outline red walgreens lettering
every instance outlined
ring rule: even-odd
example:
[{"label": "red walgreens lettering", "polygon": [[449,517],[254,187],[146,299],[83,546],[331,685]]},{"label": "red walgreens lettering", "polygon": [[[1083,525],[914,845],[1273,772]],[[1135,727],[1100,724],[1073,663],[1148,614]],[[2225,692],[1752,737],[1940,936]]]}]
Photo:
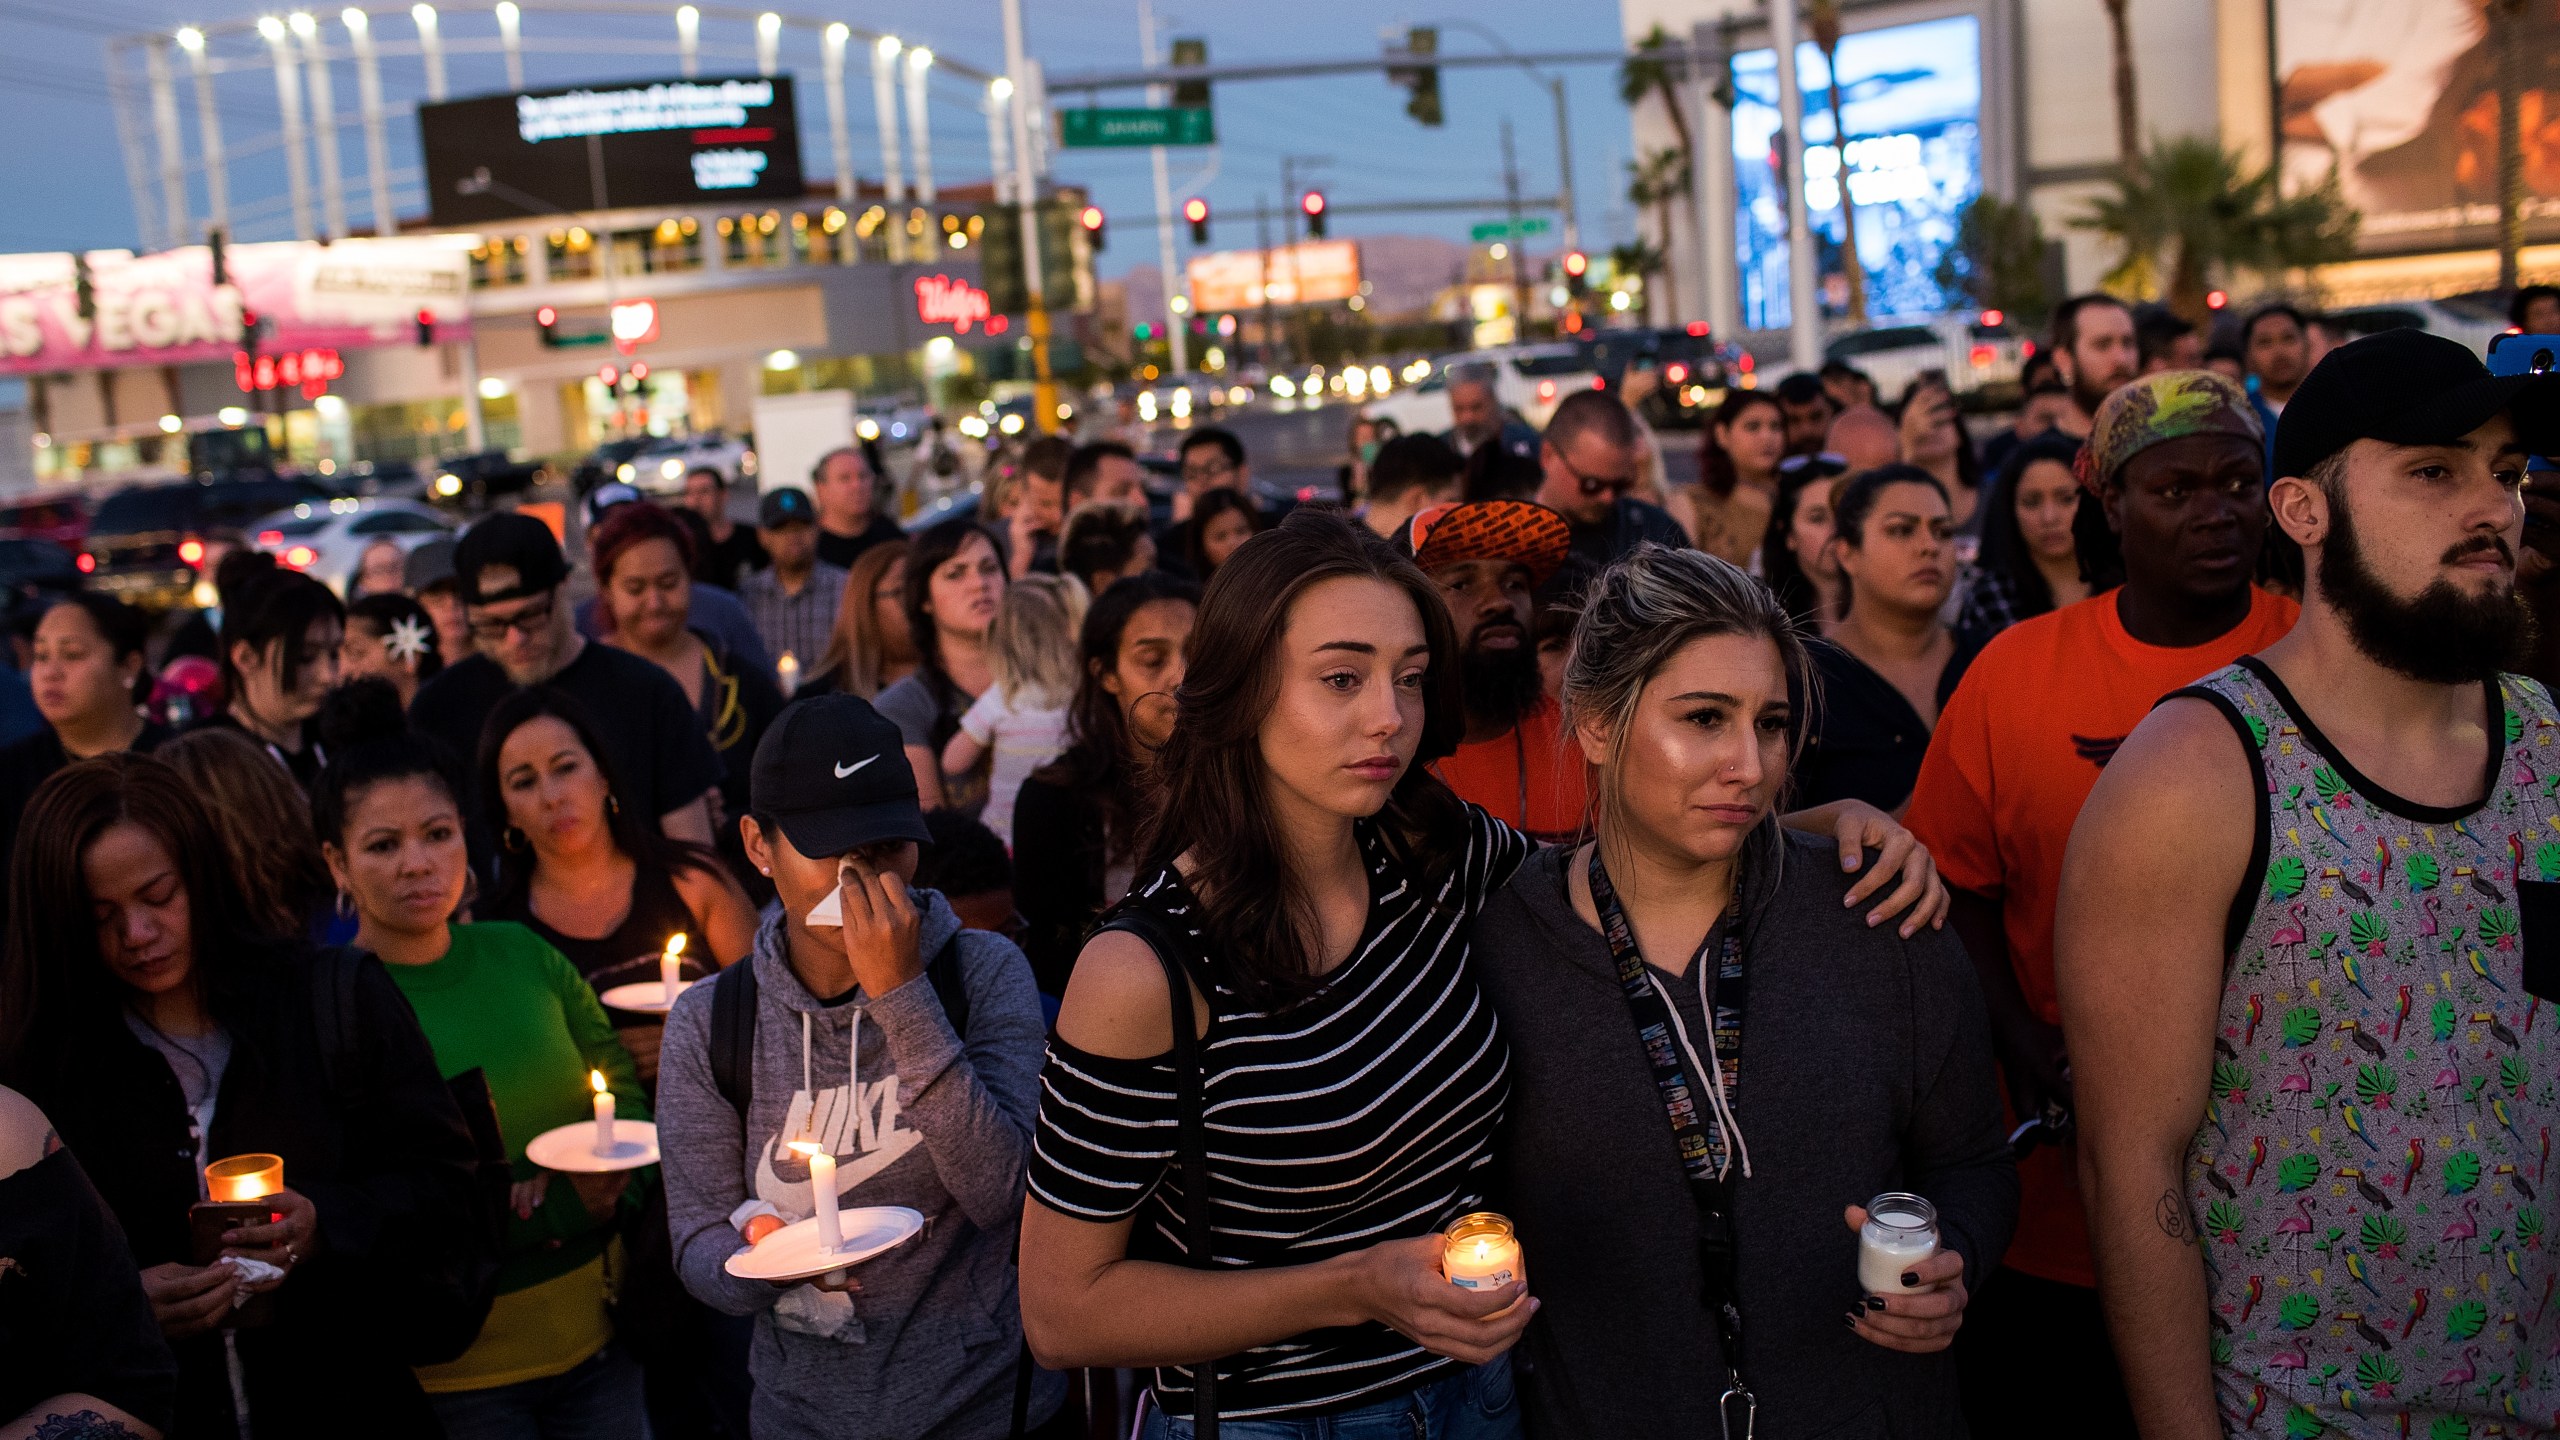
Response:
[{"label": "red walgreens lettering", "polygon": [[919,318],[927,324],[948,323],[959,333],[967,334],[973,325],[990,319],[992,314],[989,293],[962,280],[940,275],[919,277],[914,283]]}]

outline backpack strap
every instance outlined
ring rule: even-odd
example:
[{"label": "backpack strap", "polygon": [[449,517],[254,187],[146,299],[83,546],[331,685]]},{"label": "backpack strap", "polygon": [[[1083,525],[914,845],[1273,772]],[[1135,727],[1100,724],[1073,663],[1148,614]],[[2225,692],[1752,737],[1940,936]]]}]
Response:
[{"label": "backpack strap", "polygon": [[716,1088],[745,1124],[753,1093],[753,1055],[759,986],[754,971],[755,959],[752,955],[720,971],[713,981],[712,1011],[710,1019],[709,1062]]},{"label": "backpack strap", "polygon": [[[1205,1116],[1205,1068],[1191,1000],[1193,983],[1179,958],[1175,940],[1155,917],[1126,907],[1100,929],[1126,931],[1147,944],[1163,968],[1168,985],[1178,1120],[1176,1158],[1183,1181],[1186,1261],[1193,1268],[1214,1269]],[[1197,1440],[1218,1440],[1217,1359],[1192,1367],[1195,1399],[1194,1434]]]},{"label": "backpack strap", "polygon": [[956,930],[931,958],[926,967],[926,975],[940,1002],[953,1031],[966,1044],[970,1013],[970,1003],[962,967],[959,943],[961,931]]}]

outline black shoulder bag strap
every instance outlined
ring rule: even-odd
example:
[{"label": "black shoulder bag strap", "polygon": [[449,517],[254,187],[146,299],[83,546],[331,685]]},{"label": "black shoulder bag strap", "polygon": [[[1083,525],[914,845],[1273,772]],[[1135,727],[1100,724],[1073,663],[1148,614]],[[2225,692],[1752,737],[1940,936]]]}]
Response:
[{"label": "black shoulder bag strap", "polygon": [[[1176,1157],[1185,1197],[1185,1248],[1193,1268],[1214,1269],[1205,1116],[1205,1069],[1191,1000],[1192,982],[1180,961],[1174,940],[1151,915],[1126,909],[1101,928],[1127,931],[1146,943],[1163,967],[1168,985],[1178,1118]],[[1193,1366],[1195,1440],[1216,1440],[1218,1433],[1217,1360]]]},{"label": "black shoulder bag strap", "polygon": [[[717,1090],[745,1122],[752,1098],[754,1037],[759,989],[752,955],[720,971],[713,981],[713,1005],[710,1023],[709,1062]],[[926,974],[956,1035],[966,1042],[970,1007],[959,955],[959,932],[955,932],[927,963]]]}]

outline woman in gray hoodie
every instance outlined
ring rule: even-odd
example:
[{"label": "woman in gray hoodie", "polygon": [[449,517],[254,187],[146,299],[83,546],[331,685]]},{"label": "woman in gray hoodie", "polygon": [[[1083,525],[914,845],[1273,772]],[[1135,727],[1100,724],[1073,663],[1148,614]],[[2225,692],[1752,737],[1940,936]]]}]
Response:
[{"label": "woman in gray hoodie", "polygon": [[[1948,932],[1871,927],[1842,902],[1849,883],[1830,841],[1780,829],[1773,816],[1802,726],[1806,655],[1775,598],[1740,570],[1698,552],[1644,548],[1610,568],[1589,593],[1565,679],[1570,736],[1596,768],[1597,841],[1532,857],[1491,902],[1476,930],[1477,973],[1511,1043],[1513,1083],[1492,1191],[1517,1222],[1530,1289],[1542,1304],[1517,1353],[1532,1440],[1659,1435],[1821,1435],[1828,1439],[1961,1435],[1949,1345],[1973,1283],[2005,1249],[2017,1206],[1980,999],[1960,943]],[[1862,1206],[1882,1192],[1912,1192],[1935,1204],[1938,1254],[1861,1268]]]},{"label": "woman in gray hoodie", "polygon": [[[898,729],[859,698],[837,695],[797,701],[774,719],[755,755],[745,849],[776,886],[782,912],[766,916],[749,959],[678,997],[660,1055],[658,1119],[677,1272],[693,1295],[727,1314],[760,1316],[749,1355],[756,1440],[860,1435],[878,1440],[997,1440],[1007,1434],[1026,1362],[1012,1259],[1043,1048],[1043,1016],[1027,962],[1004,937],[966,930],[938,892],[908,887],[926,831]],[[728,1258],[814,1211],[809,1161],[789,1145],[810,1142],[836,1157],[835,1186],[844,1207],[909,1206],[925,1218],[916,1237],[851,1269],[851,1286],[766,1283],[729,1274]],[[1028,1417],[1036,1425],[1059,1408],[1063,1379],[1033,1375]],[[842,923],[810,920],[832,895]]]}]

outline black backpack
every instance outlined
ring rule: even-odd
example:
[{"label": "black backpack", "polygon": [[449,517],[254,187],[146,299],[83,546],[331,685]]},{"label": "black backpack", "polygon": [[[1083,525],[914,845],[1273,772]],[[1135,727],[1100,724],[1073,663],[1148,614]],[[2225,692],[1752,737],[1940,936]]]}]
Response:
[{"label": "black backpack", "polygon": [[[446,1237],[444,1243],[406,1252],[401,1262],[399,1321],[394,1328],[394,1342],[402,1360],[413,1365],[447,1363],[462,1356],[477,1339],[496,1294],[496,1281],[511,1216],[512,1169],[485,1074],[476,1067],[445,1082],[474,1143],[475,1224]],[[368,1102],[359,1078],[366,1073],[356,1018],[355,989],[368,954],[350,947],[326,947],[315,956],[312,1005],[323,1077],[342,1114],[359,1114]]]}]

